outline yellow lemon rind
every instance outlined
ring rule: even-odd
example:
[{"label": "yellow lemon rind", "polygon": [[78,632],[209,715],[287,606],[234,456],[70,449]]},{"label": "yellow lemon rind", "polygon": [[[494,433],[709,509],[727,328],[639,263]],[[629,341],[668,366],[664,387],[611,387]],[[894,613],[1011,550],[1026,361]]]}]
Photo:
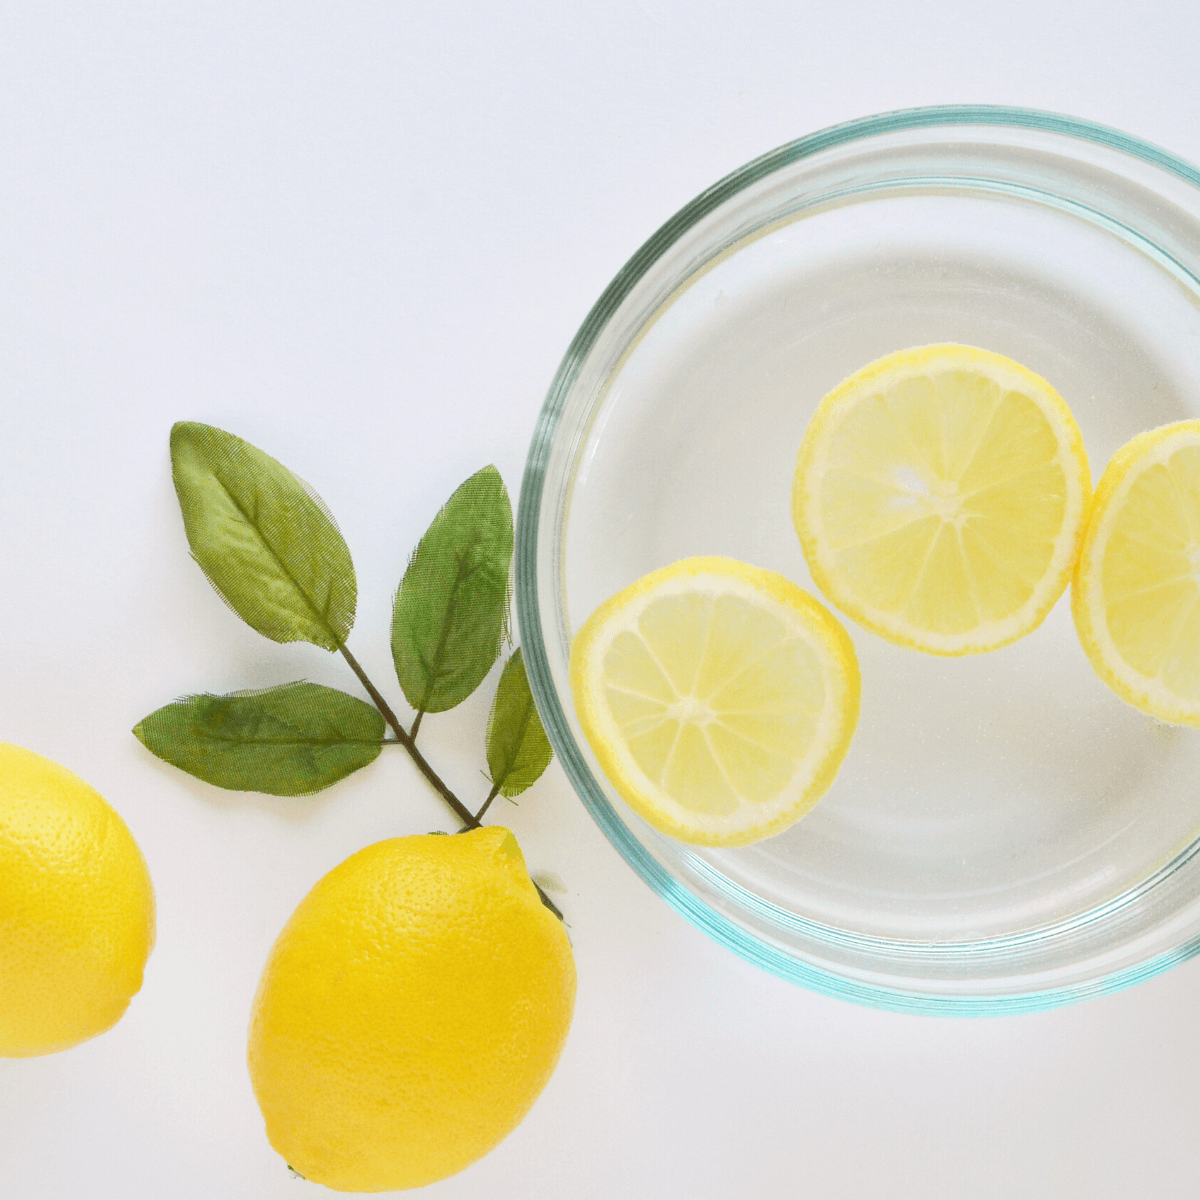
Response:
[{"label": "yellow lemon rind", "polygon": [[[628,805],[657,830],[690,844],[721,847],[744,846],[781,832],[809,811],[829,789],[849,748],[859,715],[861,682],[854,645],[840,622],[821,602],[782,575],[728,558],[704,556],[682,560],[643,577],[596,608],[574,638],[570,664],[570,682],[578,719],[605,776]],[[726,818],[696,814],[676,802],[644,774],[618,736],[602,695],[602,657],[616,634],[630,626],[630,617],[654,598],[673,590],[683,592],[700,587],[736,591],[772,608],[791,628],[802,629],[821,664],[827,699],[808,755],[799,765],[790,785],[776,798],[763,804],[744,804]]]},{"label": "yellow lemon rind", "polygon": [[23,747],[0,742],[0,1006],[0,1058],[27,1058],[61,1052],[106,1032],[119,1021],[142,986],[145,966],[155,941],[155,898],[145,859],[124,820],[97,790],[63,765]]},{"label": "yellow lemon rind", "polygon": [[1079,641],[1098,677],[1127,704],[1167,724],[1200,728],[1200,704],[1190,706],[1181,702],[1179,697],[1132,667],[1118,651],[1108,632],[1101,578],[1104,551],[1130,489],[1146,469],[1167,459],[1182,446],[1200,445],[1200,419],[1191,419],[1144,431],[1120,448],[1111,458],[1098,483],[1072,585],[1071,608]]},{"label": "yellow lemon rind", "polygon": [[[1091,498],[1090,469],[1080,430],[1068,405],[1047,380],[1010,358],[981,348],[954,343],[940,343],[906,349],[877,359],[846,378],[822,398],[808,426],[798,452],[792,497],[793,521],[813,580],[828,600],[860,625],[895,645],[947,657],[986,653],[1012,643],[1038,628],[1068,586],[1082,544]],[[985,622],[961,634],[942,634],[917,629],[890,613],[863,602],[841,579],[822,532],[819,479],[816,469],[843,414],[868,394],[931,369],[976,369],[1008,388],[1035,398],[1056,435],[1068,488],[1067,511],[1050,564],[1026,604],[1002,620]]]},{"label": "yellow lemon rind", "polygon": [[491,825],[456,836],[416,835],[385,840],[358,851],[325,875],[299,904],[272,947],[253,1002],[247,1054],[251,1082],[273,1147],[305,1178],[338,1191],[377,1192],[419,1187],[450,1177],[485,1155],[522,1121],[549,1080],[565,1044],[575,1004],[576,970],[565,928],[538,898],[515,838],[505,828]]}]

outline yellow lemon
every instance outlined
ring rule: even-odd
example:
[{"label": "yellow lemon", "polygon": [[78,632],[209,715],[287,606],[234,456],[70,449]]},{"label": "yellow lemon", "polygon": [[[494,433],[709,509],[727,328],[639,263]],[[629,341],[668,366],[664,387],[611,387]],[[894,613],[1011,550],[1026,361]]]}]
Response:
[{"label": "yellow lemon", "polygon": [[688,558],[648,575],[603,604],[576,634],[571,651],[570,678],[577,716],[601,766],[622,797],[652,825],[686,842],[709,845],[740,846],[777,833],[808,811],[828,789],[848,749],[859,711],[860,679],[854,648],[842,626],[816,599],[780,575],[723,557]]},{"label": "yellow lemon", "polygon": [[1003,355],[968,346],[941,343],[890,354],[859,370],[823,397],[801,443],[794,480],[792,517],[813,578],[831,602],[873,632],[897,644],[940,655],[978,654],[1011,643],[1038,626],[1067,586],[1080,547],[1090,499],[1090,471],[1080,432],[1067,405],[1047,381]]},{"label": "yellow lemon", "polygon": [[390,839],[362,849],[327,874],[300,903],[270,952],[253,1006],[249,1050],[250,1075],[272,1146],[304,1177],[337,1190],[364,1192],[413,1188],[451,1176],[486,1154],[520,1123],[549,1079],[565,1042],[573,1011],[576,978],[572,952],[562,924],[540,901],[511,832],[490,826],[459,835],[425,835]]},{"label": "yellow lemon", "polygon": [[1168,723],[1200,727],[1200,420],[1188,420],[1143,433],[1116,452],[1101,477],[1072,588],[1072,609],[1080,642],[1100,677],[1126,702]]},{"label": "yellow lemon", "polygon": [[154,895],[145,862],[124,821],[96,791],[69,770],[36,753],[11,744],[0,744],[0,1057],[26,1057],[61,1051],[106,1031],[119,1020],[142,984],[144,966],[154,941]]}]

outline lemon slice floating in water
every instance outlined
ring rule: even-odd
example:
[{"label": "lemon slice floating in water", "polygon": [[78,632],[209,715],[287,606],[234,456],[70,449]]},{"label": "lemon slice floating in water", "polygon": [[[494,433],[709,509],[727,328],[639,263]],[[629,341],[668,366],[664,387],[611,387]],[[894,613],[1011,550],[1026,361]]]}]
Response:
[{"label": "lemon slice floating in water", "polygon": [[1126,702],[1166,722],[1200,728],[1200,420],[1189,420],[1142,433],[1116,452],[1101,477],[1072,589],[1072,609],[1080,642],[1100,677]]},{"label": "lemon slice floating in water", "polygon": [[1066,588],[1078,553],[1090,500],[1090,472],[1080,432],[1067,405],[1047,381],[1003,355],[968,346],[939,344],[893,353],[859,370],[823,398],[803,438],[793,483],[793,518],[813,579],[832,602],[865,627],[897,644],[943,656],[993,651],[1034,630]]},{"label": "lemon slice floating in water", "polygon": [[829,787],[847,751],[859,711],[860,678],[853,645],[839,622],[813,597],[778,574],[722,557],[686,559],[646,576],[601,605],[575,636],[569,675],[577,714],[603,770],[623,798],[654,827],[690,843],[720,846],[744,845],[778,832],[809,810]]}]

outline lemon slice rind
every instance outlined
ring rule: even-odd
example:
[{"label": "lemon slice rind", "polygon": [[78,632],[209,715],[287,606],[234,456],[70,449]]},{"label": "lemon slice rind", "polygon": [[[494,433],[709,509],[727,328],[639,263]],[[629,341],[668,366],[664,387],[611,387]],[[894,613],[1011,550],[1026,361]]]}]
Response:
[{"label": "lemon slice rind", "polygon": [[1160,677],[1152,678],[1129,663],[1113,639],[1108,623],[1103,576],[1104,555],[1134,485],[1154,466],[1165,465],[1180,449],[1200,447],[1200,420],[1192,419],[1149,430],[1133,438],[1114,454],[1098,483],[1089,521],[1072,584],[1072,613],[1080,642],[1098,676],[1125,702],[1164,723],[1200,728],[1200,699],[1190,702],[1164,685]]},{"label": "lemon slice rind", "polygon": [[[1038,627],[1066,588],[1079,552],[1091,496],[1090,470],[1080,431],[1067,404],[1046,380],[1006,356],[972,346],[945,343],[913,348],[888,355],[865,366],[840,383],[821,400],[806,431],[798,455],[792,495],[793,519],[809,569],[818,587],[835,606],[869,630],[898,645],[944,656],[982,653],[1008,645]],[[864,600],[847,581],[837,560],[822,512],[822,486],[831,443],[847,414],[864,400],[925,374],[961,370],[995,382],[1004,393],[1013,392],[1033,399],[1054,434],[1065,485],[1064,515],[1048,565],[1021,607],[996,619],[982,620],[966,631],[949,633],[919,628],[899,615]]]},{"label": "lemon slice rind", "polygon": [[[859,712],[860,677],[853,645],[841,623],[815,598],[781,575],[727,558],[700,557],[683,560],[645,576],[601,605],[575,636],[571,650],[570,679],[578,719],[603,772],[621,797],[652,826],[687,843],[714,846],[744,845],[778,833],[809,811],[830,787],[849,746]],[[700,593],[738,598],[783,623],[790,637],[800,638],[814,653],[824,690],[824,700],[806,749],[787,784],[769,800],[741,801],[733,812],[722,814],[698,812],[681,802],[645,772],[634,757],[605,697],[605,658],[619,635],[638,629],[638,620],[653,602],[668,598]]]}]

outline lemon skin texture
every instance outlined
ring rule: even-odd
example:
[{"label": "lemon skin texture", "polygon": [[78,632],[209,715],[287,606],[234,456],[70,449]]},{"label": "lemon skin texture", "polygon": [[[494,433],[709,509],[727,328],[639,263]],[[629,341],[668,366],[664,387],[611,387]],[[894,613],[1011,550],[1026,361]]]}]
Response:
[{"label": "lemon skin texture", "polygon": [[31,1057],[68,1049],[109,1029],[119,1020],[142,985],[144,967],[155,937],[155,906],[152,885],[144,859],[125,823],[100,794],[69,770],[36,753],[11,744],[0,744],[0,1057]]},{"label": "lemon skin texture", "polygon": [[419,835],[382,841],[353,855],[321,879],[293,913],[270,954],[253,1004],[248,1058],[251,1078],[272,1146],[304,1178],[341,1191],[368,1192],[418,1187],[448,1177],[486,1154],[520,1123],[551,1076],[565,1042],[573,1011],[577,976],[564,925],[539,901],[515,838],[504,828],[488,827],[457,835]]}]

